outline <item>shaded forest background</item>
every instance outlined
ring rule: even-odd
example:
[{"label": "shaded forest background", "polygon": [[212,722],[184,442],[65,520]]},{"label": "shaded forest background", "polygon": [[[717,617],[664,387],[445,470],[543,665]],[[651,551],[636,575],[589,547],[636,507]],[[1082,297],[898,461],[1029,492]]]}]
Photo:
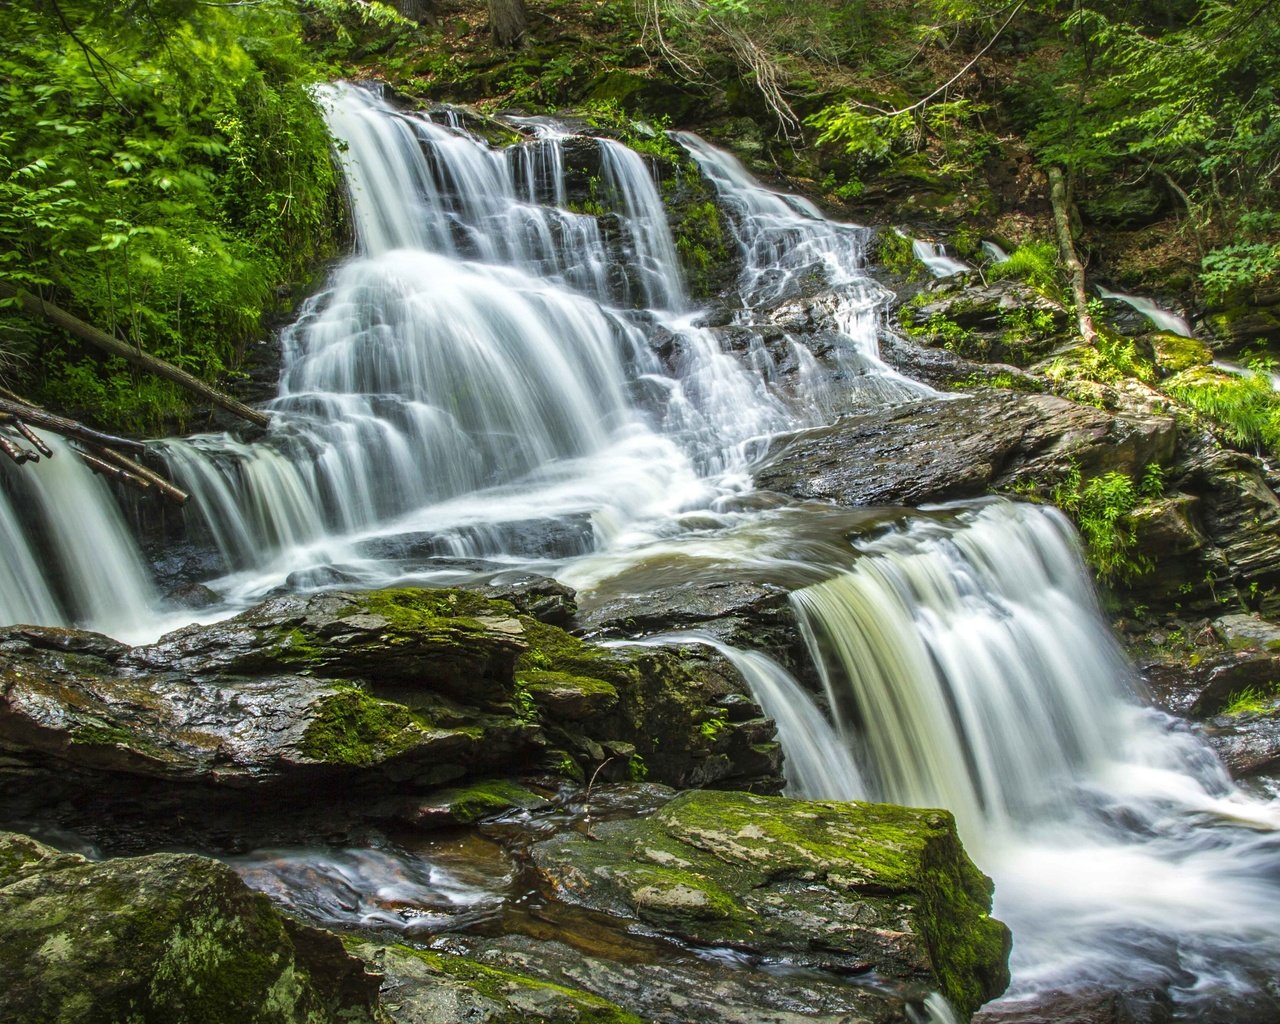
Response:
[{"label": "shaded forest background", "polygon": [[[291,310],[348,242],[339,178],[309,86],[336,77],[377,77],[415,98],[469,102],[489,111],[566,112],[623,137],[661,147],[661,129],[692,126],[734,149],[758,173],[814,195],[843,217],[945,233],[963,256],[985,238],[1033,252],[1053,238],[1048,178],[1060,173],[1069,188],[1076,245],[1091,275],[1195,309],[1224,338],[1242,317],[1271,332],[1280,274],[1280,1],[1191,0],[1155,3],[771,0],[408,0],[385,4],[355,0],[30,0],[7,10],[0,37],[0,290],[0,383],[105,428],[144,435],[201,425],[179,388],[88,349],[16,308],[15,290],[50,300],[134,346],[209,380],[234,385],[258,341]],[[1066,280],[1050,255],[1047,273]]]}]

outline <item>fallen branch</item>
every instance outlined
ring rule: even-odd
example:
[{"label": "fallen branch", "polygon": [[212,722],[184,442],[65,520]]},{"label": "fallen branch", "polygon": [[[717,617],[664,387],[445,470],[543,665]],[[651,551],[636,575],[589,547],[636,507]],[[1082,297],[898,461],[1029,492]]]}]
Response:
[{"label": "fallen branch", "polygon": [[123,448],[137,454],[145,453],[145,446],[140,442],[98,432],[75,421],[54,415],[0,387],[0,423],[18,433],[34,447],[35,451],[25,450],[0,434],[0,451],[18,464],[55,456],[55,451],[29,427],[29,423],[71,439],[83,447],[73,447],[73,451],[94,471],[144,491],[153,492],[181,506],[189,500],[189,496],[158,473],[122,454],[116,449]]},{"label": "fallen branch", "polygon": [[91,446],[117,448],[140,454],[145,453],[145,445],[141,442],[103,433],[92,429],[76,421],[61,417],[21,401],[0,396],[0,413],[5,413],[22,422],[47,429],[64,436],[82,441]]},{"label": "fallen branch", "polygon": [[1080,334],[1086,343],[1094,346],[1099,338],[1089,312],[1084,268],[1078,257],[1072,237],[1070,222],[1070,198],[1066,180],[1061,168],[1055,165],[1047,168],[1051,189],[1051,201],[1061,257],[1070,274],[1072,291]]},{"label": "fallen branch", "polygon": [[[156,472],[110,448],[98,448],[93,455],[101,457],[129,475],[137,481],[127,481],[145,489],[154,490],[170,501],[178,505],[184,505],[189,499],[189,494],[181,490]],[[81,452],[82,459],[86,454]]]},{"label": "fallen branch", "polygon": [[171,381],[251,423],[266,428],[269,424],[269,416],[242,403],[175,366],[128,344],[83,321],[59,307],[28,292],[21,291],[8,282],[0,281],[0,297],[16,299],[21,310],[29,316],[54,323],[78,339],[124,359],[130,363]]}]

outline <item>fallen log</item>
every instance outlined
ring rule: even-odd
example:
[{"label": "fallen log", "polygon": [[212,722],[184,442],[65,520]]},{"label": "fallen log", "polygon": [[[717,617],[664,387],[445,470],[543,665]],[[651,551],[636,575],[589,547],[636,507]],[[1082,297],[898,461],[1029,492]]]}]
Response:
[{"label": "fallen log", "polygon": [[0,450],[14,462],[20,465],[34,458],[38,460],[39,456],[35,453],[22,448],[0,434]]},{"label": "fallen log", "polygon": [[132,364],[173,382],[230,412],[260,427],[267,427],[270,421],[268,415],[242,403],[175,366],[122,341],[81,320],[65,310],[30,293],[22,291],[7,282],[0,281],[0,297],[16,299],[20,309],[29,316],[54,323],[78,339],[124,359]]},{"label": "fallen log", "polygon": [[189,499],[189,494],[174,485],[156,472],[110,448],[97,448],[93,454],[113,464],[138,480],[147,489],[152,489],[175,504],[184,505]]},{"label": "fallen log", "polygon": [[0,423],[16,431],[34,447],[35,451],[25,450],[0,434],[0,451],[18,463],[53,457],[55,451],[28,426],[28,422],[66,437],[82,446],[71,449],[95,472],[145,491],[153,491],[175,504],[184,505],[189,499],[189,495],[156,472],[116,450],[122,447],[139,455],[146,451],[144,443],[98,432],[76,421],[54,415],[0,386]]},{"label": "fallen log", "polygon": [[127,450],[139,454],[145,453],[145,445],[141,442],[99,432],[80,423],[48,412],[36,406],[0,396],[0,413],[6,413],[27,424],[45,428],[66,437],[81,441],[96,447],[109,447]]},{"label": "fallen log", "polygon": [[94,472],[141,490],[149,490],[147,481],[137,476],[121,466],[117,466],[98,456],[87,452],[80,452],[80,457]]}]

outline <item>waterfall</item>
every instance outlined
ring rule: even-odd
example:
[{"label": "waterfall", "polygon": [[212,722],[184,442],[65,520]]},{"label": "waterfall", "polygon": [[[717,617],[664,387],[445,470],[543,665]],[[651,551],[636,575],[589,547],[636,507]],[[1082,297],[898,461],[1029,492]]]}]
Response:
[{"label": "waterfall", "polygon": [[1237,791],[1201,740],[1136,700],[1131,675],[1093,604],[1071,531],[1056,511],[998,501],[971,508],[952,520],[922,519],[856,545],[851,568],[792,594],[832,707],[858,753],[874,799],[955,810],[967,846],[996,883],[997,914],[1011,924],[1015,937],[1013,996],[1090,984],[1168,989],[1192,1017],[1213,1000],[1256,991],[1280,947],[1280,889],[1273,869],[1280,851],[1280,806],[1252,801]]},{"label": "waterfall", "polygon": [[1005,262],[1009,259],[1009,254],[998,244],[993,241],[987,240],[983,240],[980,244],[982,251],[986,254],[988,262],[992,264],[997,264]]},{"label": "waterfall", "polygon": [[[770,437],[865,408],[935,395],[882,362],[878,345],[891,295],[864,273],[867,229],[828,221],[809,201],[764,188],[732,157],[688,132],[675,135],[715,190],[743,262],[733,298],[716,322],[691,307],[650,165],[614,141],[581,137],[546,119],[516,122],[530,137],[503,149],[486,144],[452,115],[401,112],[371,91],[340,83],[317,92],[344,164],[358,246],[282,335],[283,367],[266,437],[249,443],[222,433],[156,442],[177,480],[194,495],[189,514],[226,566],[209,584],[233,609],[281,588],[435,582],[462,558],[534,567],[579,588],[585,606],[611,592],[638,594],[685,583],[763,582],[790,593],[825,700],[815,702],[776,660],[699,635],[731,659],[780,729],[791,793],[838,799],[856,795],[954,809],[974,857],[997,880],[997,910],[1016,933],[1014,995],[1091,983],[1166,988],[1187,1008],[1222,994],[1266,998],[1280,948],[1279,811],[1240,795],[1199,738],[1143,705],[1097,608],[1068,523],[1052,509],[994,500],[918,510],[844,510],[752,493],[751,460]],[[127,638],[163,626],[149,583],[106,489],[59,443],[53,461],[0,467],[1,619],[85,624]],[[929,246],[920,256],[937,270],[968,268]],[[366,877],[359,858],[332,868],[339,880]]]},{"label": "waterfall", "polygon": [[1193,338],[1193,332],[1187,320],[1176,314],[1159,306],[1150,298],[1113,291],[1099,284],[1096,289],[1102,299],[1117,301],[1128,305],[1151,321],[1157,331]]},{"label": "waterfall", "polygon": [[97,478],[60,436],[41,434],[54,456],[20,466],[0,459],[0,571],[5,582],[0,589],[0,622],[45,625],[73,624],[128,639],[138,634],[140,609],[154,613],[159,604],[146,569],[107,485]]},{"label": "waterfall", "polygon": [[922,263],[936,279],[951,276],[973,269],[970,265],[947,254],[944,244],[915,239],[912,242],[912,253]]}]

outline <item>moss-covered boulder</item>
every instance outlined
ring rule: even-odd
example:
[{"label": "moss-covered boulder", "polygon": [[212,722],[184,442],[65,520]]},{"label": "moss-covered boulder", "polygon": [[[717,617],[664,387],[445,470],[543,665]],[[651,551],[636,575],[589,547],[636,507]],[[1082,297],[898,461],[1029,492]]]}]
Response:
[{"label": "moss-covered boulder", "polygon": [[905,331],[914,341],[947,349],[967,358],[1026,366],[1069,343],[1074,334],[1074,324],[1068,311],[1060,304],[1018,280],[1000,280],[978,285],[963,278],[937,281],[900,308],[900,320]]},{"label": "moss-covered boulder", "polygon": [[378,946],[365,942],[351,942],[350,950],[373,964],[383,976],[383,1006],[389,1018],[397,1024],[455,1024],[460,1021],[483,1024],[641,1024],[641,1018],[596,995],[462,957],[398,945]]},{"label": "moss-covered boulder", "polygon": [[373,815],[375,799],[405,797],[409,819],[422,824],[457,816],[425,813],[418,797],[439,786],[547,772],[578,782],[603,770],[602,778],[650,778],[673,785],[721,785],[772,792],[781,790],[781,753],[774,730],[730,664],[703,648],[607,647],[582,641],[502,600],[460,590],[403,589],[274,599],[221,624],[189,626],[145,647],[129,648],[106,638],[73,630],[11,626],[0,632],[0,750],[25,774],[0,776],[0,790],[30,789],[34,775],[72,800],[97,799],[110,789],[139,813],[146,811],[127,791],[141,777],[175,799],[179,793],[256,806],[266,799],[292,805],[290,791],[323,783],[334,787],[358,817]]},{"label": "moss-covered boulder", "polygon": [[964,854],[949,813],[860,803],[804,802],[734,793],[692,792],[680,795],[648,819],[601,824],[589,835],[563,835],[533,847],[534,861],[560,898],[619,916],[631,917],[686,941],[818,962],[918,983],[940,990],[965,1014],[1002,992],[1008,982],[1009,929],[990,917],[992,885]]},{"label": "moss-covered boulder", "polygon": [[363,963],[347,954],[336,936],[284,919],[265,896],[251,892],[229,867],[203,857],[165,854],[90,864],[79,856],[59,854],[25,837],[0,832],[0,1019],[28,1024],[105,1024],[109,1022],[216,1024],[316,1024],[374,1021],[378,979],[366,973]]}]

